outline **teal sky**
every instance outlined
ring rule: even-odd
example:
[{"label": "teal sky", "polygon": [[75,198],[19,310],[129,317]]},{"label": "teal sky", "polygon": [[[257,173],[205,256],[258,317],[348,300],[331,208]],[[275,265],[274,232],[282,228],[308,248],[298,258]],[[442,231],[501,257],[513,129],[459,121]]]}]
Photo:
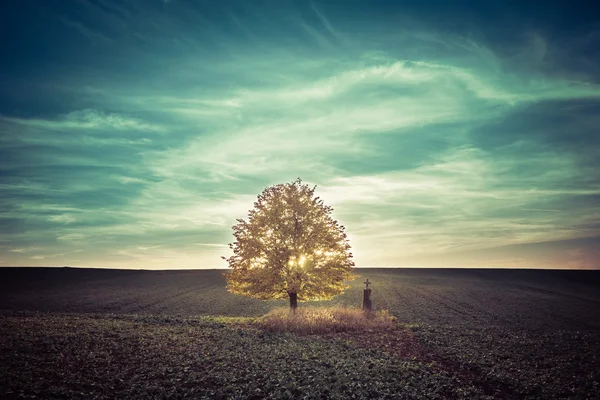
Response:
[{"label": "teal sky", "polygon": [[84,266],[130,268],[224,268],[235,218],[243,218],[265,186],[301,179],[317,186],[317,194],[334,208],[334,217],[346,227],[358,267],[391,266],[549,268],[600,268],[600,24],[593,9],[579,9],[574,2],[549,1],[542,11],[532,2],[500,2],[332,1],[137,1],[85,0],[56,2],[25,0],[1,6],[0,81],[0,265]]}]

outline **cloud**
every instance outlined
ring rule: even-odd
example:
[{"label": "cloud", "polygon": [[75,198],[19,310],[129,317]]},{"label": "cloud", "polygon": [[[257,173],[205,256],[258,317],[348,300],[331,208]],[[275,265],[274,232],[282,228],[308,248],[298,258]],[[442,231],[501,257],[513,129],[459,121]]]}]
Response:
[{"label": "cloud", "polygon": [[[531,187],[518,176],[508,179],[502,175],[507,168],[524,167],[528,162],[516,159],[498,159],[477,149],[463,147],[454,150],[431,164],[424,164],[411,170],[388,172],[371,176],[335,178],[320,190],[320,196],[341,212],[340,218],[353,233],[359,253],[366,249],[380,249],[387,246],[401,248],[404,255],[440,254],[457,247],[465,249],[491,248],[510,244],[544,242],[600,235],[600,224],[590,224],[590,213],[599,215],[600,207],[583,210],[565,209],[563,205],[580,196],[600,196],[600,186],[583,190],[570,188],[565,183],[578,177],[578,169],[567,160],[547,155],[543,162],[549,173],[537,176],[537,187]],[[539,209],[538,213],[532,213],[531,209]],[[549,211],[542,207],[557,208]]]},{"label": "cloud", "polygon": [[317,7],[314,2],[310,2],[312,3],[310,5],[315,14],[329,33],[336,38],[339,39],[339,35],[338,35],[329,20],[325,15],[324,13],[320,11]]},{"label": "cloud", "polygon": [[75,222],[77,220],[74,216],[67,214],[64,214],[60,215],[56,215],[49,217],[49,220],[55,222],[67,224]]},{"label": "cloud", "polygon": [[41,119],[27,119],[6,117],[1,119],[6,121],[18,124],[54,130],[91,129],[114,129],[122,131],[132,130],[158,132],[162,130],[161,127],[146,123],[138,119],[127,117],[117,114],[88,109],[69,112],[53,120]]},{"label": "cloud", "polygon": [[71,242],[75,242],[84,240],[90,236],[82,233],[66,233],[56,237],[57,240],[62,241]]},{"label": "cloud", "polygon": [[[184,177],[202,171],[218,180],[235,180],[238,175],[269,174],[291,167],[299,172],[326,169],[332,172],[331,166],[323,165],[313,154],[331,158],[346,155],[370,157],[368,140],[360,137],[372,134],[411,135],[410,129],[427,127],[432,130],[440,130],[439,126],[462,123],[466,131],[470,125],[485,123],[508,114],[518,105],[525,106],[535,102],[573,98],[598,97],[600,91],[593,86],[563,81],[531,82],[525,89],[518,79],[504,81],[474,71],[441,64],[418,62],[397,61],[373,66],[350,69],[324,79],[299,83],[293,86],[274,87],[268,90],[240,91],[231,97],[217,100],[181,101],[175,112],[183,112],[208,127],[211,131],[190,140],[183,146],[166,151],[148,153],[148,167],[157,175],[167,177]],[[235,123],[224,126],[220,120],[227,116]],[[201,110],[208,103],[213,111],[206,113]]]},{"label": "cloud", "polygon": [[30,258],[36,260],[51,259],[56,258],[63,257],[67,255],[78,253],[82,251],[83,250],[75,250],[73,251],[66,252],[51,254],[46,254],[34,256]]},{"label": "cloud", "polygon": [[140,178],[125,176],[121,176],[117,178],[122,184],[133,184],[131,183],[138,184],[143,184],[149,182],[145,180]]},{"label": "cloud", "polygon": [[9,251],[13,253],[26,253],[38,250],[40,248],[32,247],[28,247],[26,248],[18,248],[10,249]]},{"label": "cloud", "polygon": [[84,36],[89,39],[93,42],[97,42],[99,41],[109,43],[113,41],[108,37],[102,33],[87,26],[82,23],[77,21],[73,21],[63,16],[61,20],[64,24],[74,29]]}]

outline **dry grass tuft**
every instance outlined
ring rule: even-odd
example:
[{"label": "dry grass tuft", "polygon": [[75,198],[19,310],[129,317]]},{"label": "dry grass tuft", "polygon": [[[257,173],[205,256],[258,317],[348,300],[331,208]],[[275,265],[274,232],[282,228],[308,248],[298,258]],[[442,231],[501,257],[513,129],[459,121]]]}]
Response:
[{"label": "dry grass tuft", "polygon": [[390,315],[387,309],[366,314],[362,309],[337,306],[335,307],[299,307],[294,314],[287,308],[276,308],[257,320],[256,324],[262,328],[274,332],[291,332],[305,334],[322,334],[351,331],[393,328],[396,318]]}]

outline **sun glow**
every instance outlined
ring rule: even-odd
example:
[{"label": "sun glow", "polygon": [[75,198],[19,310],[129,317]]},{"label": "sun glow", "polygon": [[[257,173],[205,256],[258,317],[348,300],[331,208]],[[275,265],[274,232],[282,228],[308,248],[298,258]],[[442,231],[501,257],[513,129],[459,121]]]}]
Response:
[{"label": "sun glow", "polygon": [[288,266],[295,266],[302,267],[306,264],[307,260],[307,259],[306,255],[303,254],[298,257],[294,256],[290,256],[290,258],[288,261]]}]

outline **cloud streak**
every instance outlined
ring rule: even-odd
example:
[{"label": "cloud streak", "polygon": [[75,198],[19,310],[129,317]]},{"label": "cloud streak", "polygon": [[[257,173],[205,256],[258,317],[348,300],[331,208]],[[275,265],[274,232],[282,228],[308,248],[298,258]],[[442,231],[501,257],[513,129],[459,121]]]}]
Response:
[{"label": "cloud streak", "polygon": [[2,119],[8,122],[50,130],[74,130],[97,129],[108,129],[120,131],[134,130],[139,131],[151,131],[158,132],[162,128],[143,122],[138,119],[125,117],[114,113],[107,113],[95,110],[87,109],[74,111],[67,114],[59,116],[53,120],[30,118],[24,119],[7,117]]}]

